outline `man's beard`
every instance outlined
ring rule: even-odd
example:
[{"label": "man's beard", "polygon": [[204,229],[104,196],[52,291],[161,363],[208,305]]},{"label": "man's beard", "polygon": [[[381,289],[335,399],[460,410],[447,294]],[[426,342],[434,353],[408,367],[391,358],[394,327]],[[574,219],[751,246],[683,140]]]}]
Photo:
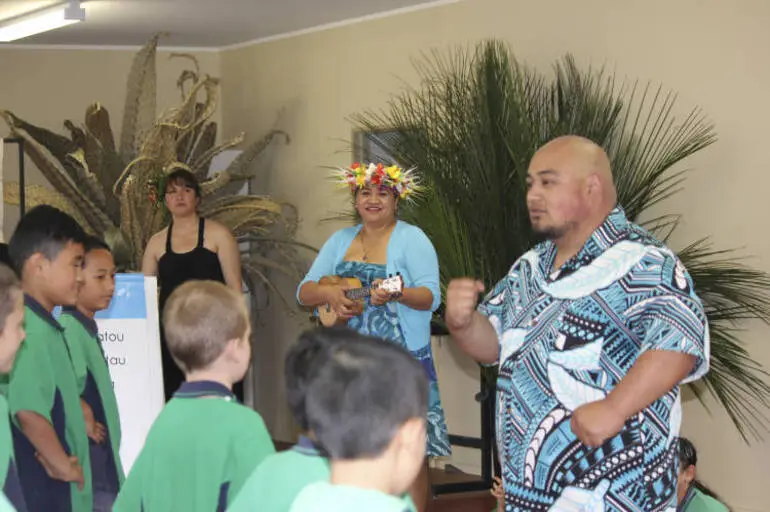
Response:
[{"label": "man's beard", "polygon": [[547,240],[551,241],[560,238],[564,235],[564,230],[554,227],[547,227],[539,229],[533,225],[532,228],[534,234],[538,239],[543,240]]},{"label": "man's beard", "polygon": [[543,241],[547,240],[552,241],[563,237],[569,230],[571,226],[565,226],[559,227],[551,226],[539,228],[533,223],[532,228],[533,233],[538,240]]}]

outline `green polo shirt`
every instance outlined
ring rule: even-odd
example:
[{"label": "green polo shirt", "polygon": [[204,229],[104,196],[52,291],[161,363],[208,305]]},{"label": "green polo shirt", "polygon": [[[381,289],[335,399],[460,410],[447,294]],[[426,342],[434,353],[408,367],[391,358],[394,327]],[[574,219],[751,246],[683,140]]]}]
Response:
[{"label": "green polo shirt", "polygon": [[728,512],[729,509],[723,504],[717,500],[703,493],[692,485],[679,506],[682,512]]},{"label": "green polo shirt", "polygon": [[121,429],[117,403],[110,374],[99,339],[96,322],[74,308],[64,308],[59,318],[59,322],[64,329],[65,338],[71,354],[81,397],[92,409],[95,420],[106,426],[107,438],[103,443],[98,444],[89,439],[89,445],[93,479],[93,489],[97,490],[117,493],[124,476],[119,452],[121,439]]},{"label": "green polo shirt", "polygon": [[[92,508],[92,493],[88,441],[85,424],[80,403],[80,395],[68,347],[65,341],[62,327],[47,310],[30,297],[25,296],[25,323],[26,339],[18,351],[10,379],[8,397],[10,409],[14,422],[14,448],[19,477],[27,506],[31,510],[90,512]],[[82,467],[85,481],[83,490],[79,490],[76,483],[68,483],[50,478],[35,457],[36,449],[22,433],[16,415],[21,411],[29,411],[39,414],[51,424],[65,452],[76,457]]]},{"label": "green polo shirt", "polygon": [[274,512],[288,512],[293,501],[304,487],[314,482],[328,480],[330,472],[327,460],[320,455],[310,439],[302,436],[297,444],[288,450],[271,455],[264,460],[251,474],[227,512],[250,512],[256,510],[262,510]]},{"label": "green polo shirt", "polygon": [[[250,512],[257,509],[275,512],[289,512],[292,504],[301,491],[311,483],[328,481],[330,477],[330,467],[327,459],[322,456],[309,438],[301,436],[297,444],[288,450],[271,455],[254,470],[227,512]],[[404,503],[410,512],[416,512],[416,508],[408,493],[404,498]]]},{"label": "green polo shirt", "polygon": [[6,496],[2,493],[0,493],[0,512],[19,512],[10,502]]},{"label": "green polo shirt", "polygon": [[253,410],[237,402],[231,391],[220,383],[202,381],[184,383],[165,407],[152,426],[142,449],[125,481],[113,508],[114,512],[203,512],[224,511],[237,494],[252,471],[269,455],[276,453],[272,441],[261,417]]},{"label": "green polo shirt", "polygon": [[27,510],[20,481],[19,481],[13,449],[13,440],[11,428],[8,403],[4,395],[0,395],[0,484],[4,498],[14,505],[16,510],[23,511]]},{"label": "green polo shirt", "polygon": [[300,493],[290,508],[290,512],[357,512],[364,510],[368,512],[408,512],[409,510],[404,500],[398,497],[375,490],[343,485],[337,485],[326,482],[316,482],[305,487]]}]

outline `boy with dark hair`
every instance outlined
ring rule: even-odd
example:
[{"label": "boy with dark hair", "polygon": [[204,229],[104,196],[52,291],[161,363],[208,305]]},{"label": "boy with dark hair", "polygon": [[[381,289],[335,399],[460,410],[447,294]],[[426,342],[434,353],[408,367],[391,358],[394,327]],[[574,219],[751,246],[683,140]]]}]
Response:
[{"label": "boy with dark hair", "polygon": [[13,432],[16,461],[27,507],[31,512],[90,511],[92,506],[91,480],[87,434],[75,375],[62,327],[50,313],[55,306],[76,303],[83,257],[84,232],[72,217],[51,206],[41,205],[30,210],[20,221],[9,243],[9,254],[21,278],[22,288],[25,293],[25,320],[26,340],[19,351],[11,374],[9,386],[9,403],[14,425]]},{"label": "boy with dark hair", "polygon": [[[256,508],[278,512],[288,512],[297,495],[308,485],[315,482],[328,481],[330,476],[329,462],[319,451],[315,443],[313,434],[309,426],[305,408],[306,393],[311,381],[313,370],[323,366],[330,353],[328,349],[332,344],[342,342],[346,334],[334,332],[338,329],[325,329],[304,332],[296,343],[289,351],[285,360],[285,380],[287,399],[290,411],[302,432],[297,443],[290,449],[270,456],[256,468],[244,485],[228,512],[248,512]],[[404,498],[406,507],[411,511],[416,510],[412,501],[408,494]]]},{"label": "boy with dark hair", "polygon": [[[0,265],[0,374],[6,375],[11,372],[17,352],[25,336],[23,325],[24,315],[24,300],[21,286],[15,273],[5,265]],[[12,506],[18,511],[27,511],[15,463],[8,404],[5,396],[0,393],[0,483],[4,497]],[[1,505],[0,510],[5,510]]]},{"label": "boy with dark hair", "polygon": [[189,281],[176,289],[171,295],[163,311],[163,323],[170,352],[175,361],[184,372],[186,380],[165,407],[151,428],[144,446],[115,502],[114,512],[225,511],[255,467],[276,450],[260,415],[237,402],[232,391],[233,384],[242,380],[250,364],[251,349],[249,317],[242,296],[223,284],[212,281]]},{"label": "boy with dark hair", "polygon": [[404,349],[394,344],[359,334],[349,329],[336,329],[322,334],[340,340],[328,346],[329,356],[313,371],[305,399],[308,424],[331,464],[331,481],[309,484],[299,495],[291,507],[291,512],[340,512],[364,510],[375,512],[404,512],[408,509],[401,497],[409,488],[421,469],[425,455],[428,382],[422,366]]},{"label": "boy with dark hair", "polygon": [[114,294],[116,269],[113,256],[108,246],[98,238],[88,235],[85,240],[84,251],[83,279],[75,306],[65,306],[59,318],[72,358],[89,440],[89,456],[91,465],[94,512],[105,512],[110,511],[124,477],[119,453],[121,433],[117,402],[110,374],[98,336],[98,330],[94,318],[97,312],[108,308]]}]

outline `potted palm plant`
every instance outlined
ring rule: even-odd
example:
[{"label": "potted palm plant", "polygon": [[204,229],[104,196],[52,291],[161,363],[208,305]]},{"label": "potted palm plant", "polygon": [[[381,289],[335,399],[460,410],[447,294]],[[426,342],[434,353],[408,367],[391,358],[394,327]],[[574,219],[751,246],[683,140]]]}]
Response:
[{"label": "potted palm plant", "polygon": [[[529,160],[540,145],[559,135],[576,134],[589,138],[606,148],[611,160],[619,198],[630,220],[640,223],[665,241],[678,226],[678,214],[651,215],[670,204],[662,202],[681,190],[685,179],[684,159],[716,142],[715,130],[700,110],[694,110],[682,119],[674,117],[675,94],[657,88],[620,85],[601,69],[581,70],[570,55],[559,60],[550,76],[519,63],[505,43],[487,40],[471,51],[436,52],[416,62],[421,83],[392,96],[385,109],[357,114],[352,120],[369,141],[402,165],[417,166],[430,190],[424,200],[403,210],[404,219],[421,227],[433,242],[439,256],[442,287],[456,276],[479,276],[490,288],[520,255],[536,242],[530,227],[525,200],[525,176]],[[744,320],[757,319],[770,324],[770,276],[743,263],[734,251],[714,249],[706,237],[682,247],[677,253],[690,272],[707,313],[711,332],[711,370],[706,378],[688,387],[701,401],[708,392],[722,405],[744,440],[760,436],[767,425],[770,386],[762,379],[768,375],[749,354],[739,337],[738,326]],[[494,384],[495,370],[485,370],[487,384]],[[435,323],[441,325],[440,313]]]}]

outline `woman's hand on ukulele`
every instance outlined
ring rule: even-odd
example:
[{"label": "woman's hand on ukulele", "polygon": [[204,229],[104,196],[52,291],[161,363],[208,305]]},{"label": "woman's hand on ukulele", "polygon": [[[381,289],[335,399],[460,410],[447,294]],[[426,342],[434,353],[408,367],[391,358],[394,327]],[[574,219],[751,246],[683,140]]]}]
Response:
[{"label": "woman's hand on ukulele", "polygon": [[344,285],[329,285],[325,291],[326,303],[341,316],[347,318],[355,317],[356,304],[345,296],[346,286]]},{"label": "woman's hand on ukulele", "polygon": [[374,306],[379,306],[383,305],[397,297],[398,295],[385,290],[379,288],[379,284],[384,280],[382,279],[377,279],[372,282],[372,289],[370,295],[370,304]]},{"label": "woman's hand on ukulele", "polygon": [[377,279],[372,282],[372,288],[370,294],[370,304],[374,306],[380,306],[385,304],[391,300],[391,294],[387,291],[379,288],[379,284],[384,280],[381,279]]}]

